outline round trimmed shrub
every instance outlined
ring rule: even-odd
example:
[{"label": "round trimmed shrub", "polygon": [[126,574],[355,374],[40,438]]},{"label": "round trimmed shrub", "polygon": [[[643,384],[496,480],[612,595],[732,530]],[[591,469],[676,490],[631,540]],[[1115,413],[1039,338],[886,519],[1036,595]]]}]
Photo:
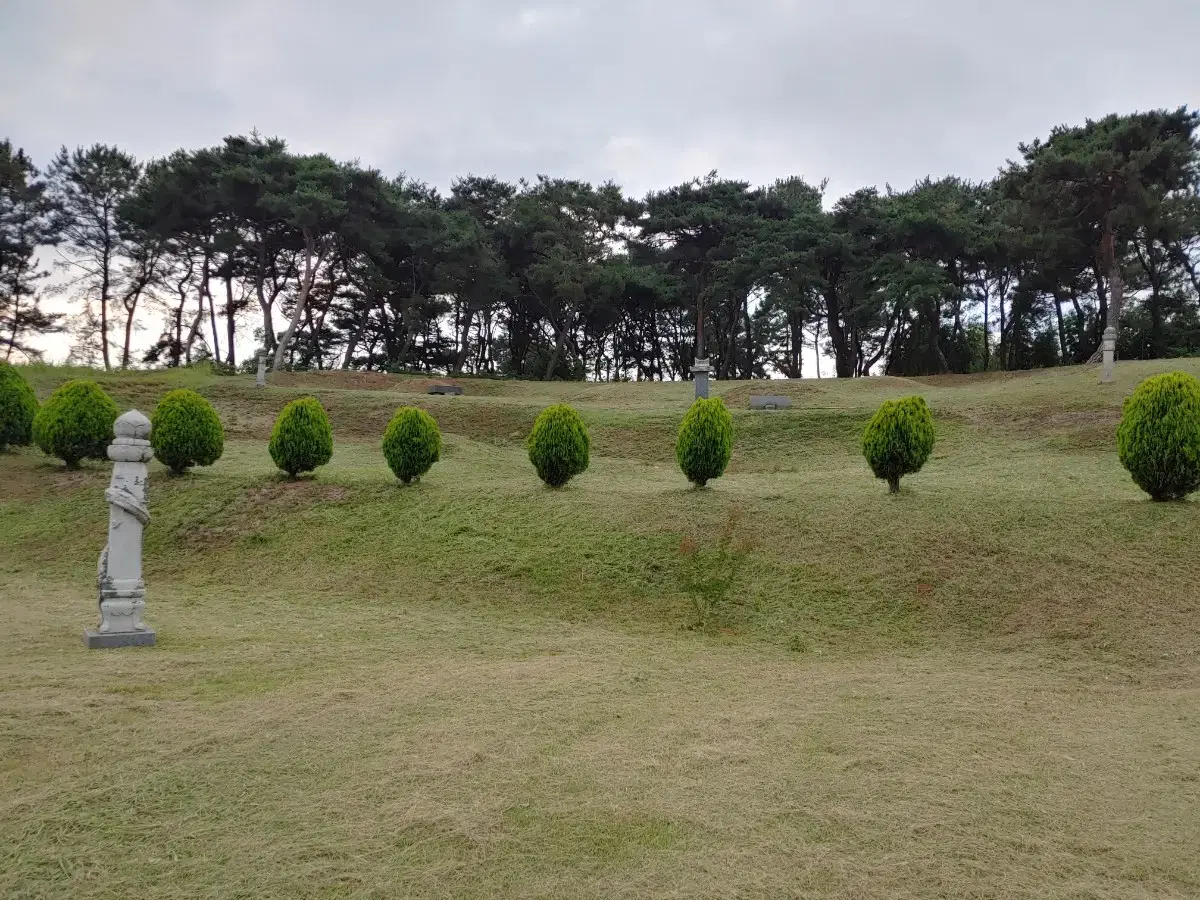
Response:
[{"label": "round trimmed shrub", "polygon": [[107,446],[114,440],[113,427],[119,412],[115,403],[96,383],[86,380],[77,380],[66,383],[56,390],[38,412],[33,422],[33,440],[46,455],[62,458],[68,469],[76,469],[82,459],[107,459]]},{"label": "round trimmed shrub", "polygon": [[901,476],[919,472],[931,455],[935,440],[935,429],[932,415],[923,397],[913,396],[896,400],[885,401],[867,425],[862,438],[863,453],[876,478],[887,480],[891,494],[898,492]]},{"label": "round trimmed shrub", "polygon": [[223,426],[215,410],[209,401],[196,392],[186,389],[177,389],[167,393],[158,404],[152,416],[151,444],[155,457],[174,474],[182,475],[190,466],[210,466],[223,454],[224,440]]},{"label": "round trimmed shrub", "polygon": [[704,487],[708,481],[720,477],[726,469],[731,457],[734,433],[732,416],[720,397],[697,398],[683,418],[677,435],[676,454],[679,467],[691,483],[698,487]]},{"label": "round trimmed shrub", "polygon": [[1182,500],[1200,487],[1200,381],[1182,371],[1153,376],[1143,381],[1124,402],[1122,420],[1117,432],[1119,459],[1137,485],[1156,501]]},{"label": "round trimmed shrub", "polygon": [[325,411],[319,401],[312,397],[303,397],[286,404],[276,421],[269,444],[269,452],[277,467],[293,478],[300,473],[311,471],[329,462],[333,449],[332,431]]},{"label": "round trimmed shrub", "polygon": [[20,446],[28,445],[32,442],[33,422],[38,410],[38,404],[33,390],[20,371],[8,363],[0,360],[0,453],[9,445]]},{"label": "round trimmed shrub", "polygon": [[440,431],[434,418],[424,410],[413,407],[401,407],[389,422],[383,438],[382,448],[386,461],[397,478],[406,485],[421,478],[440,457],[442,442]]},{"label": "round trimmed shrub", "polygon": [[529,458],[542,482],[553,488],[562,487],[573,477],[585,471],[589,465],[590,439],[586,426],[579,414],[570,405],[558,404],[545,408],[535,422],[527,442]]}]

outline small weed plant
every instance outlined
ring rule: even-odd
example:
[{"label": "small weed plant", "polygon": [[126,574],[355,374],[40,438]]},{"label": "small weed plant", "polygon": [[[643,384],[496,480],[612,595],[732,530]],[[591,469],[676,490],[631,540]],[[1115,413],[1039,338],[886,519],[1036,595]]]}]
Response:
[{"label": "small weed plant", "polygon": [[741,583],[746,559],[753,546],[747,539],[737,533],[745,515],[743,509],[735,505],[728,513],[715,541],[707,548],[691,535],[685,536],[679,546],[681,588],[692,601],[695,619],[691,627],[701,629],[708,627],[717,611],[733,603],[745,602],[734,599]]}]

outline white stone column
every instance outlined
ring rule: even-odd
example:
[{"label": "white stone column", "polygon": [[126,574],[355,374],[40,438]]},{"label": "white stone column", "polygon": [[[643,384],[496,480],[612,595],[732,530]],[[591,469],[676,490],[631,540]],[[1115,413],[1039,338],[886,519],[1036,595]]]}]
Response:
[{"label": "white stone column", "polygon": [[1110,383],[1113,379],[1115,354],[1117,335],[1116,330],[1110,326],[1105,329],[1102,339],[1102,356],[1103,362],[1102,383]]},{"label": "white stone column", "polygon": [[709,375],[711,371],[711,367],[708,359],[696,359],[691,370],[694,378],[695,388],[695,399],[708,398],[709,394]]},{"label": "white stone column", "polygon": [[110,510],[108,540],[98,563],[99,620],[95,628],[85,630],[83,639],[87,648],[106,648],[155,644],[155,631],[143,621],[145,590],[142,574],[142,549],[144,528],[150,519],[146,498],[148,478],[146,464],[153,455],[149,440],[151,422],[137,410],[131,410],[117,419],[114,428],[115,437],[106,454],[114,463],[110,485],[105,494]]},{"label": "white stone column", "polygon": [[266,376],[266,366],[268,351],[264,348],[260,348],[257,352],[257,365],[256,386],[261,387],[265,387],[267,383]]}]

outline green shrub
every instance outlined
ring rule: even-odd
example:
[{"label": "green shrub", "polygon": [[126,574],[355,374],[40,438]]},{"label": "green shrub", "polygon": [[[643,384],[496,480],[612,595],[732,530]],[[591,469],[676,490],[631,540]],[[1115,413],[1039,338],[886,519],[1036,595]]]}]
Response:
[{"label": "green shrub", "polygon": [[209,401],[194,391],[186,389],[177,389],[167,393],[158,404],[152,416],[151,444],[156,458],[170,469],[173,474],[183,474],[190,466],[210,466],[223,454],[224,440],[223,427],[215,410]]},{"label": "green shrub", "polygon": [[527,444],[530,460],[542,481],[553,488],[562,487],[573,477],[585,471],[589,464],[590,440],[586,426],[579,414],[570,405],[558,404],[546,408],[538,417],[529,436]]},{"label": "green shrub", "polygon": [[303,397],[288,403],[283,409],[275,423],[269,445],[269,452],[277,467],[293,478],[299,473],[311,471],[329,462],[333,449],[332,431],[325,411],[319,401],[312,397]]},{"label": "green shrub", "polygon": [[33,422],[38,410],[38,404],[34,392],[20,371],[6,362],[0,360],[0,453],[9,445],[22,446],[32,443]]},{"label": "green shrub", "polygon": [[676,446],[676,453],[678,464],[688,480],[698,487],[704,487],[709,480],[721,477],[730,460],[733,444],[733,419],[720,397],[696,399],[685,415],[679,429]]},{"label": "green shrub", "polygon": [[413,407],[401,407],[395,414],[386,428],[382,444],[383,453],[389,466],[397,478],[404,484],[420,479],[440,457],[442,442],[440,431],[434,418],[423,410]]},{"label": "green shrub", "polygon": [[69,469],[77,468],[82,459],[105,459],[107,448],[114,438],[113,427],[118,415],[118,409],[114,401],[93,381],[75,380],[66,383],[56,390],[38,412],[33,422],[33,438],[38,447],[47,455],[61,458]]},{"label": "green shrub", "polygon": [[932,415],[923,397],[912,396],[902,399],[885,401],[867,425],[862,438],[863,452],[875,476],[888,481],[889,492],[898,492],[901,476],[918,472],[930,457],[935,441],[935,429]]},{"label": "green shrub", "polygon": [[1122,421],[1117,432],[1119,459],[1132,476],[1136,484],[1156,501],[1182,500],[1200,487],[1200,381],[1186,373],[1174,372],[1151,377],[1142,382],[1124,402]]}]

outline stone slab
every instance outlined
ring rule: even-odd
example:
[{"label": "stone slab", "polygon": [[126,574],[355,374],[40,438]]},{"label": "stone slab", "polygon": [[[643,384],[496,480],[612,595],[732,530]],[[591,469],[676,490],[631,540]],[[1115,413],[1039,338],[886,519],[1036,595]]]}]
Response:
[{"label": "stone slab", "polygon": [[750,400],[750,408],[762,410],[781,409],[786,409],[791,407],[791,398],[784,396],[760,395],[751,395]]},{"label": "stone slab", "polygon": [[460,386],[454,385],[448,385],[437,384],[428,386],[427,393],[432,394],[453,395],[457,396],[463,394],[463,390]]},{"label": "stone slab", "polygon": [[103,649],[133,646],[153,646],[156,642],[156,633],[152,628],[145,631],[101,633],[90,628],[84,630],[83,641],[87,649]]}]

